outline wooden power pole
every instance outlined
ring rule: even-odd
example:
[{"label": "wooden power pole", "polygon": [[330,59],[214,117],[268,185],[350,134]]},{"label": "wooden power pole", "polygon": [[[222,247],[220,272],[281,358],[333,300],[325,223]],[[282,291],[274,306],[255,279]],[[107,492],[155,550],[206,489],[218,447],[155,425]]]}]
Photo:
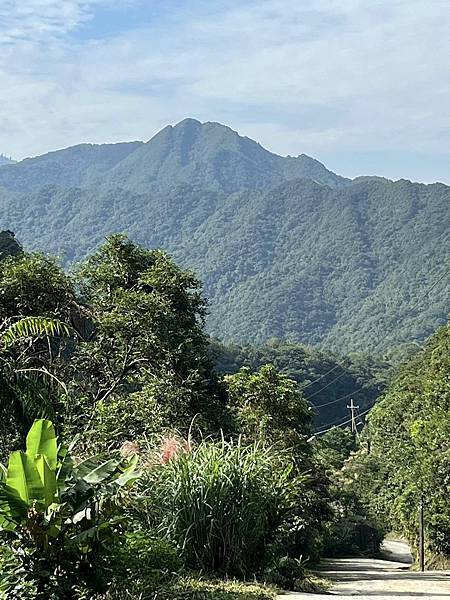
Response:
[{"label": "wooden power pole", "polygon": [[354,404],[353,399],[350,400],[350,405],[347,405],[347,407],[351,412],[351,431],[356,434],[357,432],[356,416],[356,412],[359,408],[359,406],[355,405]]},{"label": "wooden power pole", "polygon": [[424,497],[421,493],[419,504],[419,563],[420,571],[424,572],[425,568],[425,564],[424,541]]}]

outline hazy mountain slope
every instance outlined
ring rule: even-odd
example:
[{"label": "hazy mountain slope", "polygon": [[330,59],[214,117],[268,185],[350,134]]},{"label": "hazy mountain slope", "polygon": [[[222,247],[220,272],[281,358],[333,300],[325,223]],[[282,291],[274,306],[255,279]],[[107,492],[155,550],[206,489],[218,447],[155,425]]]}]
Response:
[{"label": "hazy mountain slope", "polygon": [[27,192],[52,184],[64,187],[84,186],[92,183],[141,145],[143,142],[131,142],[129,143],[107,144],[102,145],[84,144],[49,153],[38,157],[26,159],[18,163],[10,164],[0,170],[0,186],[11,191]]},{"label": "hazy mountain slope", "polygon": [[183,264],[192,266],[204,280],[206,292],[210,299],[209,329],[221,339],[261,343],[274,336],[333,348],[343,352],[356,349],[376,351],[407,341],[424,339],[446,319],[449,307],[449,285],[445,278],[424,295],[444,272],[449,253],[450,188],[441,184],[426,185],[375,178],[359,178],[353,182],[337,176],[310,157],[283,158],[270,153],[256,143],[219,124],[188,120],[164,129],[148,142],[99,146],[80,146],[0,168],[0,191],[1,227],[13,230],[26,247],[57,253],[69,262],[81,258],[112,231],[126,231],[139,243],[167,248]]},{"label": "hazy mountain slope", "polygon": [[240,136],[228,127],[215,123],[201,123],[192,119],[186,119],[174,127],[168,126],[114,168],[110,175],[109,183],[139,192],[170,189],[175,185],[186,184],[228,193],[246,189],[266,188],[287,180],[302,177],[310,177],[332,186],[339,186],[345,184],[346,180],[327,170],[321,163],[304,155],[294,158],[283,158],[267,151],[259,144],[248,138]]}]

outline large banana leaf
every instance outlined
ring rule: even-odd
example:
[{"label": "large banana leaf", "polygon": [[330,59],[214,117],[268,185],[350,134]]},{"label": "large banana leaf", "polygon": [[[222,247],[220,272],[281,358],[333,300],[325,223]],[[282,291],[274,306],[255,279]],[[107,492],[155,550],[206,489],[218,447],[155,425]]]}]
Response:
[{"label": "large banana leaf", "polygon": [[50,469],[55,470],[57,463],[57,440],[55,431],[51,421],[44,419],[37,419],[33,424],[27,436],[26,445],[26,453],[32,458],[38,455],[44,456]]},{"label": "large banana leaf", "polygon": [[76,474],[80,477],[87,483],[95,485],[102,482],[115,472],[118,466],[120,461],[113,459],[107,461],[100,464],[98,463],[98,459],[94,458],[90,458],[78,464],[76,468]]},{"label": "large banana leaf", "polygon": [[16,490],[10,488],[3,483],[0,486],[0,529],[7,530],[14,530],[19,522],[27,517],[28,506],[20,497]]},{"label": "large banana leaf", "polygon": [[34,460],[42,484],[45,504],[46,507],[50,506],[54,501],[57,489],[56,473],[55,470],[51,469],[45,456],[37,455]]},{"label": "large banana leaf", "polygon": [[114,483],[120,487],[124,487],[128,485],[129,486],[140,478],[142,474],[141,472],[133,468],[127,468],[116,480],[115,478]]},{"label": "large banana leaf", "polygon": [[120,465],[121,474],[113,482],[120,487],[129,486],[141,477],[141,471],[137,468],[139,460],[139,456],[136,454],[130,457],[125,465]]},{"label": "large banana leaf", "polygon": [[44,489],[37,469],[33,459],[28,455],[22,451],[15,451],[10,454],[8,466],[8,472],[6,481],[6,485],[17,492],[19,496],[26,504],[30,506],[34,500],[44,502]]}]

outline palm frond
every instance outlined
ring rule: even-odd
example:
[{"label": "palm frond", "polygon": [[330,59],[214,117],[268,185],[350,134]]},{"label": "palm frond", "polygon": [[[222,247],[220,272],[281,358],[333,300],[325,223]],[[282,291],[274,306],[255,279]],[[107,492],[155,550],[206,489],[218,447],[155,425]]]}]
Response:
[{"label": "palm frond", "polygon": [[55,337],[72,337],[75,333],[68,325],[58,320],[44,317],[36,317],[32,316],[23,318],[9,326],[1,335],[0,338],[5,348],[20,340],[32,337],[40,337],[44,336]]}]

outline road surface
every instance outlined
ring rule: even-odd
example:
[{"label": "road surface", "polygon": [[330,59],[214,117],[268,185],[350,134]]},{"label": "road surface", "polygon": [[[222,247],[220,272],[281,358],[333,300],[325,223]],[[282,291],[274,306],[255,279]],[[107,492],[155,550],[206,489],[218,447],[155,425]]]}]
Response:
[{"label": "road surface", "polygon": [[450,571],[430,571],[423,573],[408,570],[408,565],[411,561],[408,546],[401,542],[385,541],[383,547],[385,554],[391,560],[360,559],[331,559],[324,561],[320,573],[332,581],[332,585],[327,594],[286,593],[279,596],[278,600],[330,600],[330,596],[336,595],[344,599],[352,600],[355,596],[363,600],[391,600],[395,598],[403,600],[422,598],[429,600],[450,600]]}]

